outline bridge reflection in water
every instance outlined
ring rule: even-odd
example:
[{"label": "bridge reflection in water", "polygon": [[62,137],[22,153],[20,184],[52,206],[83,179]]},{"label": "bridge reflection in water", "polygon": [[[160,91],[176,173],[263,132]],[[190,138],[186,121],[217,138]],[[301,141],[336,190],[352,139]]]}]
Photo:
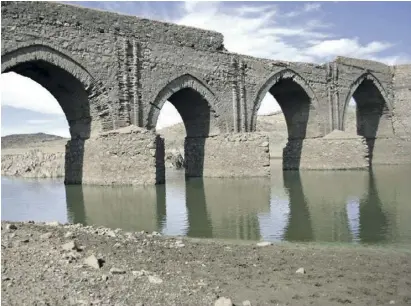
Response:
[{"label": "bridge reflection in water", "polygon": [[236,179],[184,178],[184,172],[171,172],[166,185],[141,187],[121,187],[65,186],[69,221],[119,228],[129,231],[158,231],[170,235],[185,235],[195,237],[252,240],[270,240],[340,242],[385,243],[411,244],[411,212],[409,180],[411,173],[411,167],[386,167],[380,166],[370,171],[284,171],[273,169],[271,178]]}]

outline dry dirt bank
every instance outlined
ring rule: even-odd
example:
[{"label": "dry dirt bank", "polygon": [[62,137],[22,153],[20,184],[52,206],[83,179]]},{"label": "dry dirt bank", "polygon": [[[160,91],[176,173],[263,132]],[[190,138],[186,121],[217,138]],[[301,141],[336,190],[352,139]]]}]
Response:
[{"label": "dry dirt bank", "polygon": [[[59,226],[39,224],[15,223],[16,229],[10,228],[10,223],[2,222],[2,305],[213,305],[219,296],[230,298],[235,305],[312,305],[407,305],[411,303],[411,251],[360,247],[349,247],[283,243],[266,246],[252,244],[164,237],[74,225]],[[104,261],[101,268],[89,266],[95,264],[90,258],[91,254]],[[305,274],[295,273],[301,266],[306,270]],[[89,258],[90,264],[85,264],[85,258]],[[78,247],[81,251],[72,249]]]}]

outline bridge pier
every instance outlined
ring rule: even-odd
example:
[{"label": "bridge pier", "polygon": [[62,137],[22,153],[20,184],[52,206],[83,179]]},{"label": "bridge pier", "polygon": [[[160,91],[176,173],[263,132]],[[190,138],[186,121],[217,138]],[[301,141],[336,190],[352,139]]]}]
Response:
[{"label": "bridge pier", "polygon": [[335,131],[322,138],[304,139],[292,139],[288,140],[287,144],[283,151],[283,170],[330,170],[365,169],[369,168],[368,149],[365,139],[363,137],[354,135],[347,135],[343,132]]},{"label": "bridge pier", "polygon": [[124,128],[104,133],[96,137],[88,139],[73,139],[69,141],[66,146],[65,175],[65,184],[121,185],[153,185],[165,182],[164,151],[164,140],[150,131],[132,126]]},{"label": "bridge pier", "polygon": [[186,176],[191,177],[262,177],[270,175],[269,140],[267,136],[255,132],[253,133],[223,134],[207,137],[186,137],[185,142],[185,150]]},{"label": "bridge pier", "polygon": [[[65,173],[65,184],[122,185],[148,185],[161,184],[165,182],[165,170],[164,159],[165,151],[163,139],[151,131],[140,128],[131,126],[124,128],[104,133],[96,137],[88,139],[71,139],[66,146]],[[208,137],[187,137],[185,141],[186,176],[191,177],[262,177],[270,175],[269,141],[267,136],[256,133],[246,133],[242,134],[226,134]]]}]

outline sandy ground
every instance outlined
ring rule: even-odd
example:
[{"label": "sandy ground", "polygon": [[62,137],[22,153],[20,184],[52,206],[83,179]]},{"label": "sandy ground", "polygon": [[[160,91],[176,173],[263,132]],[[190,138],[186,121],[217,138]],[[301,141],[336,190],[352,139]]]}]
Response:
[{"label": "sandy ground", "polygon": [[[224,241],[215,241],[151,235],[75,225],[55,225],[15,223],[16,229],[10,229],[10,223],[2,222],[1,240],[2,280],[2,305],[212,305],[221,297],[230,298],[235,305],[339,305],[343,304],[360,305],[411,305],[411,252],[406,250],[395,250],[371,247],[279,243],[261,247],[255,244]],[[93,267],[84,260],[92,255],[105,262],[101,267]],[[305,274],[295,273],[301,267],[305,269]],[[63,245],[74,241],[74,251],[72,245]]]}]

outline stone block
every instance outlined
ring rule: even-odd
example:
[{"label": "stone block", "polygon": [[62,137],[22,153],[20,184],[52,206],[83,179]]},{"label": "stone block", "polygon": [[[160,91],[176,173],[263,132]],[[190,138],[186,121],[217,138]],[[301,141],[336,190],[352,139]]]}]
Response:
[{"label": "stone block", "polygon": [[162,139],[151,132],[141,129],[124,131],[124,129],[106,133],[87,140],[72,140],[67,144],[66,159],[66,176],[65,183],[70,184],[121,185],[149,185],[162,183],[165,181],[164,154],[164,144]]},{"label": "stone block", "polygon": [[196,177],[200,176],[207,177],[258,177],[270,175],[270,162],[268,140],[268,136],[257,133],[241,133],[237,134],[225,134],[204,138],[197,137],[193,138],[186,138],[185,145],[186,175],[190,177]]}]

